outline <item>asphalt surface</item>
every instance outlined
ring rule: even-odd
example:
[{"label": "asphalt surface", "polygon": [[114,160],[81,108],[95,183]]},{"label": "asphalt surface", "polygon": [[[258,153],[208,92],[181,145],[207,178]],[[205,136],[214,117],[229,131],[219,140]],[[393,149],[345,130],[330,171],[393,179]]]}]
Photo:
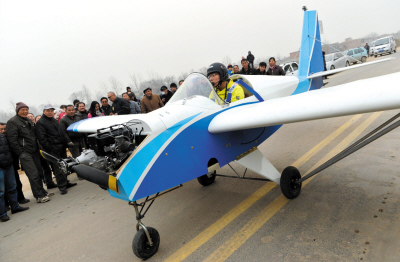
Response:
[{"label": "asphalt surface", "polygon": [[[200,186],[196,180],[185,183],[183,187],[159,198],[153,205],[143,220],[144,225],[156,228],[162,237],[159,250],[149,261],[377,261],[400,261],[400,224],[399,205],[400,201],[399,144],[400,128],[390,133],[325,170],[304,185],[300,196],[292,201],[282,197],[279,187],[272,183],[218,177],[215,183],[207,187]],[[78,181],[75,175],[70,175],[70,181],[79,183],[62,196],[56,188],[49,191],[55,193],[50,203],[36,204],[28,187],[25,196],[31,199],[28,211],[10,215],[11,220],[0,224],[0,261],[141,261],[132,254],[131,246],[136,224],[133,208],[123,201],[110,197],[107,192],[86,181]],[[303,175],[314,167],[373,129],[397,113],[397,111],[381,112],[285,125],[258,148],[280,172],[287,166],[295,164]],[[400,71],[399,53],[389,55],[398,59],[388,62],[343,72],[329,77],[325,88],[357,80]],[[217,172],[226,175],[235,175],[226,165]],[[233,163],[238,172],[244,172],[243,168]],[[259,177],[251,171],[246,176]]]}]

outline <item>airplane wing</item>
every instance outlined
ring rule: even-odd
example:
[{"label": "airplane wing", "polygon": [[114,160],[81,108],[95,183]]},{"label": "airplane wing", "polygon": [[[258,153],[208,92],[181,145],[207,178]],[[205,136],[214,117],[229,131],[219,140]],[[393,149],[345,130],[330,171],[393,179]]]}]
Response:
[{"label": "airplane wing", "polygon": [[390,60],[394,60],[396,58],[390,57],[392,58],[387,58],[371,62],[354,65],[353,66],[340,68],[327,71],[323,71],[309,75],[307,78],[310,79],[327,75],[329,75],[344,71],[354,69],[360,67],[366,66],[382,62],[385,62]]},{"label": "airplane wing", "polygon": [[378,77],[353,82],[333,87],[307,92],[292,96],[277,98],[254,104],[240,106],[224,111],[216,116],[211,122],[208,128],[210,133],[217,133],[262,127],[312,120],[328,118],[341,116],[400,108],[400,89],[398,85],[400,81],[400,73],[395,73]]}]

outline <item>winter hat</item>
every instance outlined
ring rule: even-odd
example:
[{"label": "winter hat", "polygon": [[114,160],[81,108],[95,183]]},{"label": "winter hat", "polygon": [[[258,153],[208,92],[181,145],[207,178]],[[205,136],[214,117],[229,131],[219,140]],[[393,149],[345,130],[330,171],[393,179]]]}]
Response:
[{"label": "winter hat", "polygon": [[17,115],[19,111],[21,108],[28,108],[29,110],[29,108],[26,104],[22,102],[18,102],[17,104],[16,102],[16,111]]}]

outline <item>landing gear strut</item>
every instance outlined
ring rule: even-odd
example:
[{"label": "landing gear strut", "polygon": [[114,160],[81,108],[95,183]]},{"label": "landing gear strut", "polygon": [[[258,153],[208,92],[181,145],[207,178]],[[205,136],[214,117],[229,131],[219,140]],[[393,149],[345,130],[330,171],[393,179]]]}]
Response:
[{"label": "landing gear strut", "polygon": [[136,228],[137,233],[135,235],[132,242],[132,248],[133,252],[137,257],[145,260],[153,256],[158,250],[160,243],[160,236],[158,232],[155,228],[150,227],[146,227],[141,221],[153,203],[154,203],[155,199],[178,188],[182,187],[182,184],[169,190],[159,193],[152,197],[148,196],[143,202],[139,203],[136,201],[131,201],[128,203],[134,207],[137,221]]}]

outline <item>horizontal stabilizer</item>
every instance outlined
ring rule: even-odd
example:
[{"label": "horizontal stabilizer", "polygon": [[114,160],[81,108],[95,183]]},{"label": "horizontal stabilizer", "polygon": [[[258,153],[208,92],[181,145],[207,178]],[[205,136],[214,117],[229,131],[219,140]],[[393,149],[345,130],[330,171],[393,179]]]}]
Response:
[{"label": "horizontal stabilizer", "polygon": [[390,58],[387,58],[371,62],[354,65],[353,66],[340,68],[327,71],[322,71],[308,76],[307,78],[310,79],[327,75],[329,75],[344,71],[354,69],[361,67],[370,65],[382,62],[384,62],[395,59],[394,57]]},{"label": "horizontal stabilizer", "polygon": [[400,108],[400,88],[397,86],[400,81],[400,73],[396,73],[353,82],[329,88],[321,89],[287,97],[277,98],[254,104],[239,106],[223,112],[215,117],[211,122],[208,129],[210,133],[218,133],[239,130],[278,125],[297,122],[363,113],[395,109]]}]

